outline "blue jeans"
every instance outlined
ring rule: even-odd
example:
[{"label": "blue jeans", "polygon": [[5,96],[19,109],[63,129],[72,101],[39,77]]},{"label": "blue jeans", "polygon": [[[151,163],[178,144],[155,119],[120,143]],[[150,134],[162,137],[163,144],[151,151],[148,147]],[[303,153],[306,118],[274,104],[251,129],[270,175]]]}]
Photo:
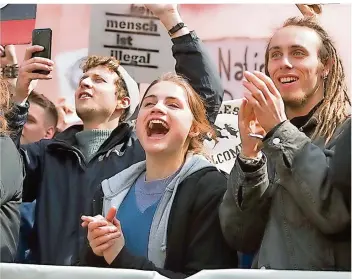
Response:
[{"label": "blue jeans", "polygon": [[35,215],[35,211],[36,201],[32,201],[34,202],[25,202],[20,205],[21,222],[20,225],[19,244],[17,249],[16,262],[19,263],[32,263],[29,246],[29,241],[33,228],[34,221]]},{"label": "blue jeans", "polygon": [[245,254],[238,252],[239,260],[239,268],[244,269],[250,269],[254,258],[254,254]]}]

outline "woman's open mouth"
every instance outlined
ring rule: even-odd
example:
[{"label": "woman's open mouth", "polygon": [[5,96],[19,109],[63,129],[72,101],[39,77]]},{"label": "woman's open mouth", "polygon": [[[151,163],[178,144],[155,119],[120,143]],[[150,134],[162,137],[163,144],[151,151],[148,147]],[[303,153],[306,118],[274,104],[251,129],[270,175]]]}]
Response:
[{"label": "woman's open mouth", "polygon": [[155,138],[159,139],[163,137],[168,133],[170,129],[168,124],[164,121],[160,119],[152,119],[148,122],[147,129],[147,133],[148,137]]}]

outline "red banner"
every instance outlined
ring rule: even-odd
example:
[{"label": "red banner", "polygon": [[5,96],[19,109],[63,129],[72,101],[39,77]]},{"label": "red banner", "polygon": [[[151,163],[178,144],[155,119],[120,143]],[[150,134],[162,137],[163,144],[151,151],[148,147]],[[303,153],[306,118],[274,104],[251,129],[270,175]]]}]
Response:
[{"label": "red banner", "polygon": [[9,4],[5,5],[3,3],[0,7],[0,45],[17,44],[26,44],[31,43],[32,31],[35,27],[36,13],[36,4]]}]

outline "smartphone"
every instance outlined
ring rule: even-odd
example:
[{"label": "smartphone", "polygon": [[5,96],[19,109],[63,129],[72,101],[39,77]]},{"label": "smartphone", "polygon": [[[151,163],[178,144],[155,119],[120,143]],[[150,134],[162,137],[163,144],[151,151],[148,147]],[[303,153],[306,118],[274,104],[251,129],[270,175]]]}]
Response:
[{"label": "smartphone", "polygon": [[[51,55],[52,35],[52,31],[49,27],[44,29],[34,29],[32,33],[32,45],[39,45],[45,48],[44,49],[43,51],[33,53],[32,57],[40,57],[44,58],[51,59]],[[42,74],[47,75],[51,72],[43,70],[36,70],[32,72],[34,73],[38,73]]]}]

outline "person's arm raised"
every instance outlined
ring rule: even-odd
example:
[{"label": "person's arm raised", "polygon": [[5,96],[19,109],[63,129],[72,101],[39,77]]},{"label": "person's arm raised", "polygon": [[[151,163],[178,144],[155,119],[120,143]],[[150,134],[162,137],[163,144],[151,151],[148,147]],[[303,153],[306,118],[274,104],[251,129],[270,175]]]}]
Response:
[{"label": "person's arm raised", "polygon": [[54,63],[53,61],[45,58],[37,57],[32,58],[32,54],[39,51],[43,50],[43,47],[35,45],[27,48],[25,53],[24,62],[20,65],[18,73],[18,77],[16,85],[15,93],[13,97],[13,101],[18,104],[24,104],[30,94],[36,86],[38,80],[49,80],[53,78],[50,73],[47,75],[32,72],[38,70],[52,71]]},{"label": "person's arm raised", "polygon": [[[208,119],[212,124],[214,123],[223,99],[224,90],[221,81],[218,71],[203,43],[197,36],[195,32],[188,29],[188,27],[184,27],[171,35],[171,37],[173,44],[172,49],[173,55],[176,61],[175,68],[176,73],[188,79],[191,85],[194,89],[202,98],[206,106]],[[153,14],[159,18],[161,22],[168,31],[176,25],[182,22],[182,19],[178,11],[176,4],[147,4],[146,7],[153,12]]]},{"label": "person's arm raised", "polygon": [[[180,15],[178,11],[177,4],[146,4],[145,6],[156,16],[158,17],[166,29],[168,31],[178,24],[183,22]],[[178,31],[171,35],[171,38],[176,38],[190,33],[190,31],[187,26],[185,26]]]},{"label": "person's arm raised", "polygon": [[32,54],[43,49],[41,46],[31,46],[26,49],[24,60],[20,66],[15,91],[12,100],[14,104],[11,112],[8,116],[8,125],[11,131],[11,138],[17,147],[22,157],[26,175],[23,184],[23,192],[22,201],[33,201],[36,197],[39,185],[38,181],[41,181],[42,170],[46,145],[47,144],[41,141],[29,144],[23,145],[20,144],[22,130],[27,120],[29,106],[28,97],[35,87],[38,79],[46,80],[51,79],[51,75],[45,75],[32,72],[38,70],[52,70],[53,61],[43,58],[32,58]]},{"label": "person's arm raised", "polygon": [[318,4],[296,4],[296,6],[300,11],[304,17],[318,17],[322,12],[322,5]]}]

